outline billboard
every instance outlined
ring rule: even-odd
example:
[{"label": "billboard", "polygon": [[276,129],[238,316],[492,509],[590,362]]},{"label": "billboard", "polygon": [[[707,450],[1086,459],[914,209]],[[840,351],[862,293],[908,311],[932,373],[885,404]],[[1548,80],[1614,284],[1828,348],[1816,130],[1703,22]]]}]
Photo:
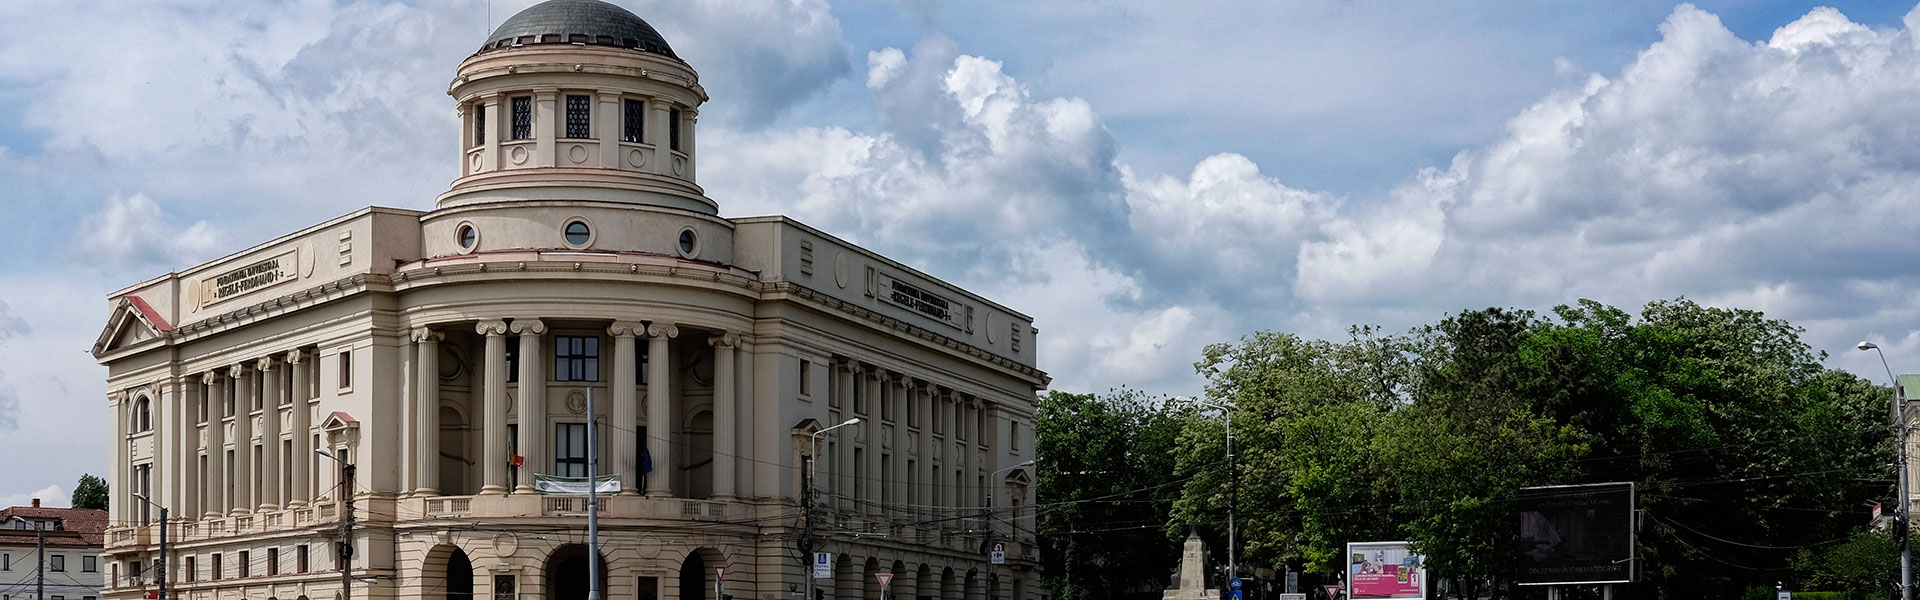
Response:
[{"label": "billboard", "polygon": [[1423,557],[1410,549],[1407,542],[1347,543],[1347,599],[1420,599],[1425,597],[1427,580]]},{"label": "billboard", "polygon": [[1634,581],[1634,484],[1628,482],[1584,485],[1536,487],[1520,490],[1516,497],[1516,513],[1519,535],[1516,582],[1524,585],[1622,583]]}]

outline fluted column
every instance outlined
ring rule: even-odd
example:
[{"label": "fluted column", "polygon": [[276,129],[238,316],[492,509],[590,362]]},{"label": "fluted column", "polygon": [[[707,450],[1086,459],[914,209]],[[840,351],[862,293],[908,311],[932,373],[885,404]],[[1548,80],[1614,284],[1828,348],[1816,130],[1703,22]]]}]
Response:
[{"label": "fluted column", "polygon": [[505,320],[480,321],[476,326],[476,332],[484,336],[482,395],[483,416],[482,485],[480,493],[488,495],[505,495],[509,490],[507,473],[509,456],[506,421],[508,413],[506,355],[506,335],[509,330]]},{"label": "fluted column", "polygon": [[177,457],[179,489],[173,498],[171,507],[176,518],[189,519],[198,514],[200,504],[198,430],[200,419],[199,407],[204,395],[200,377],[187,376],[180,381],[175,420],[176,429],[174,442]]},{"label": "fluted column", "polygon": [[714,369],[713,390],[714,417],[713,422],[713,451],[712,488],[714,497],[718,499],[731,499],[735,496],[737,447],[736,438],[735,358],[734,354],[737,341],[735,334],[729,333],[711,337],[708,342],[713,348]]},{"label": "fluted column", "polygon": [[882,439],[881,380],[885,372],[876,366],[870,368],[858,378],[862,386],[867,412],[860,426],[863,431],[865,450],[862,488],[866,492],[860,500],[866,514],[877,517],[883,514],[885,479],[882,465],[883,443]]},{"label": "fluted column", "polygon": [[287,353],[285,359],[291,376],[291,429],[294,455],[290,457],[292,486],[291,497],[287,503],[288,507],[299,507],[308,504],[313,496],[310,488],[311,468],[315,449],[312,442],[312,433],[310,396],[311,382],[306,353],[297,349]]},{"label": "fluted column", "polygon": [[543,446],[547,424],[544,395],[546,375],[543,367],[546,360],[541,351],[541,336],[547,331],[543,321],[531,318],[523,318],[512,321],[508,331],[519,336],[518,384],[519,402],[518,448],[525,461],[514,493],[534,493],[534,474],[548,467],[548,450]]},{"label": "fluted column", "polygon": [[907,389],[905,380],[900,374],[894,373],[886,380],[887,392],[884,396],[888,411],[893,417],[888,443],[891,447],[891,462],[888,466],[887,494],[895,506],[894,518],[904,518],[909,511],[898,508],[906,505],[908,479],[907,474],[907,455],[906,432],[908,423],[906,417]]},{"label": "fluted column", "polygon": [[931,507],[937,504],[934,494],[935,484],[938,480],[938,468],[933,459],[932,446],[934,442],[931,425],[932,415],[932,400],[931,387],[927,382],[916,380],[912,387],[912,393],[909,401],[917,403],[916,414],[920,415],[919,458],[918,504],[922,505],[919,511],[929,516],[933,512]]},{"label": "fluted column", "polygon": [[[855,470],[853,452],[859,427],[857,424],[844,429],[833,446],[831,471],[836,482],[833,488],[835,496],[834,504],[838,510],[847,511],[853,508]],[[835,389],[839,405],[842,409],[841,421],[855,413],[853,388],[857,383],[858,365],[850,360],[840,362],[834,372],[838,380]]]},{"label": "fluted column", "polygon": [[280,392],[279,378],[283,373],[274,357],[269,356],[259,359],[256,364],[261,382],[262,406],[262,450],[260,496],[257,500],[261,511],[277,511],[282,502],[280,492],[283,475],[280,471]]},{"label": "fluted column", "polygon": [[957,424],[952,414],[950,390],[942,389],[936,393],[933,403],[939,419],[943,422],[941,446],[942,461],[935,479],[938,502],[935,503],[944,509],[952,509],[957,507],[958,492],[956,488],[956,478],[954,474],[960,461],[953,450]]},{"label": "fluted column", "polygon": [[246,514],[254,505],[254,492],[259,479],[254,474],[252,459],[252,413],[256,400],[256,378],[244,363],[230,367],[230,375],[234,381],[234,454],[232,466],[232,475],[235,481],[229,483],[234,495],[229,513],[236,515]]},{"label": "fluted column", "polygon": [[751,345],[751,336],[739,333],[736,337],[734,392],[736,409],[735,422],[735,436],[736,452],[733,460],[736,466],[735,487],[737,494],[744,496],[763,496],[771,494],[755,489],[753,478],[757,453],[753,433],[755,414],[753,355]]},{"label": "fluted column", "polygon": [[417,449],[415,456],[416,487],[414,495],[429,496],[438,494],[439,433],[438,418],[439,380],[437,363],[439,356],[438,343],[444,338],[444,334],[425,327],[412,330],[412,338],[417,344],[418,352],[415,362],[415,444]]},{"label": "fluted column", "polygon": [[129,457],[127,435],[128,429],[128,393],[120,391],[114,391],[107,394],[111,417],[110,430],[111,449],[107,477],[110,489],[108,511],[111,522],[128,523],[144,525],[129,512],[129,504],[125,499],[138,490],[131,483],[131,473],[127,466]]},{"label": "fluted column", "polygon": [[675,466],[671,444],[670,375],[671,358],[669,341],[680,333],[675,325],[666,323],[653,323],[646,329],[649,340],[649,370],[647,404],[648,439],[646,443],[654,470],[646,479],[646,495],[650,497],[671,497],[670,474]]},{"label": "fluted column", "polygon": [[224,419],[227,415],[227,396],[225,379],[219,370],[206,372],[202,378],[208,394],[207,407],[207,419],[204,431],[206,442],[207,461],[204,487],[200,490],[204,509],[203,518],[211,519],[223,516],[227,507],[225,500],[229,487],[223,477],[226,472],[225,457],[225,430]]},{"label": "fluted column", "polygon": [[642,441],[638,439],[638,418],[636,337],[644,333],[644,323],[617,320],[609,326],[608,333],[613,339],[611,397],[613,405],[610,417],[612,422],[607,431],[614,441],[610,446],[613,459],[614,472],[620,479],[620,495],[637,495],[640,477],[637,458]]}]

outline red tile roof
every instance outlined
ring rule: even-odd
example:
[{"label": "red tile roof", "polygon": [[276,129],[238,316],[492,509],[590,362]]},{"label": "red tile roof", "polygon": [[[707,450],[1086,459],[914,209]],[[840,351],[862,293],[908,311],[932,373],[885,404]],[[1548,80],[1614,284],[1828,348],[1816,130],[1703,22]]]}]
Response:
[{"label": "red tile roof", "polygon": [[98,547],[104,544],[104,532],[109,523],[108,511],[95,509],[50,508],[34,507],[12,507],[0,510],[0,545],[35,545],[36,531],[31,529],[12,529],[11,521],[16,517],[32,520],[60,520],[60,529],[47,531],[47,545],[59,547]]}]

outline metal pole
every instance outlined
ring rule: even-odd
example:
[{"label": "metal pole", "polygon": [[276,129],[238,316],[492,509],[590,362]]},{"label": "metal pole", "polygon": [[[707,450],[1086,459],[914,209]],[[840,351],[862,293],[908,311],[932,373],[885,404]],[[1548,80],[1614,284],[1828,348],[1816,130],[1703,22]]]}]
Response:
[{"label": "metal pole", "polygon": [[1233,449],[1232,422],[1232,413],[1230,409],[1227,413],[1226,434],[1226,449],[1230,464],[1229,527],[1229,572],[1228,576],[1229,582],[1234,578],[1238,578],[1237,563],[1237,529],[1236,522],[1238,481],[1237,472],[1237,457]]},{"label": "metal pole", "polygon": [[1898,470],[1897,476],[1899,497],[1895,511],[1898,538],[1901,550],[1899,587],[1902,600],[1912,600],[1912,580],[1910,538],[1910,518],[1911,498],[1909,484],[1909,469],[1907,443],[1908,425],[1906,421],[1904,393],[1885,358],[1884,353],[1877,345],[1863,340],[1856,346],[1860,350],[1875,350],[1882,362],[1894,391],[1894,414],[1897,444]]},{"label": "metal pole", "polygon": [[589,421],[587,431],[587,449],[588,455],[587,466],[588,488],[587,514],[589,543],[591,555],[588,560],[589,580],[589,589],[588,600],[599,600],[601,593],[599,578],[599,557],[597,511],[597,460],[598,456],[596,431],[597,427],[597,415],[595,411],[595,389],[588,388],[586,400],[586,411]]},{"label": "metal pole", "polygon": [[35,526],[37,534],[37,546],[36,553],[37,559],[35,585],[35,600],[45,600],[44,585],[44,568],[45,564],[44,537],[45,527],[44,523],[36,521]]},{"label": "metal pole", "polygon": [[343,519],[341,529],[341,545],[338,551],[340,565],[343,600],[351,600],[351,559],[354,552],[351,540],[351,532],[355,523],[354,496],[354,480],[355,466],[343,459],[335,458],[342,463],[342,483],[341,494],[344,501]]},{"label": "metal pole", "polygon": [[157,561],[158,596],[158,600],[167,600],[167,549],[167,534],[169,514],[169,508],[162,506],[160,510],[160,522],[159,549],[160,555]]},{"label": "metal pole", "polygon": [[801,545],[803,564],[803,578],[805,582],[805,595],[803,600],[813,600],[813,586],[812,563],[814,559],[812,539],[813,531],[813,512],[812,508],[813,486],[813,473],[819,452],[819,431],[811,434],[811,452],[807,459],[806,469],[803,473],[803,529]]}]

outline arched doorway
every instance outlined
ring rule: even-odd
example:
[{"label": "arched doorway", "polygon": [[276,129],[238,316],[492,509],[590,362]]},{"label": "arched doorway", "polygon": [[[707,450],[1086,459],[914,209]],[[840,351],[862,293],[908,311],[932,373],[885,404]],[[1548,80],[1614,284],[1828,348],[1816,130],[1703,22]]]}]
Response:
[{"label": "arched doorway", "polygon": [[[683,600],[701,600],[714,597],[716,585],[722,581],[715,577],[714,568],[728,566],[725,557],[717,550],[707,546],[690,551],[683,561],[678,574],[678,599]],[[725,593],[738,598],[751,599],[755,597],[751,573],[729,572]]]},{"label": "arched doorway", "polygon": [[679,573],[679,599],[684,600],[702,600],[706,597],[705,588],[705,573],[707,569],[705,561],[698,552],[693,552],[684,560]]},{"label": "arched doorway", "polygon": [[[549,600],[587,600],[590,589],[588,576],[589,566],[589,551],[585,544],[568,544],[557,548],[548,558],[545,569],[545,583]],[[608,579],[605,559],[601,556],[598,568],[600,588],[604,598]]]},{"label": "arched doorway", "polygon": [[446,600],[472,600],[474,591],[474,569],[469,557],[464,551],[456,548],[447,559],[444,586]]},{"label": "arched doorway", "polygon": [[921,564],[915,576],[914,582],[915,600],[935,600],[939,589],[938,583],[934,578],[931,568],[926,564]]}]

